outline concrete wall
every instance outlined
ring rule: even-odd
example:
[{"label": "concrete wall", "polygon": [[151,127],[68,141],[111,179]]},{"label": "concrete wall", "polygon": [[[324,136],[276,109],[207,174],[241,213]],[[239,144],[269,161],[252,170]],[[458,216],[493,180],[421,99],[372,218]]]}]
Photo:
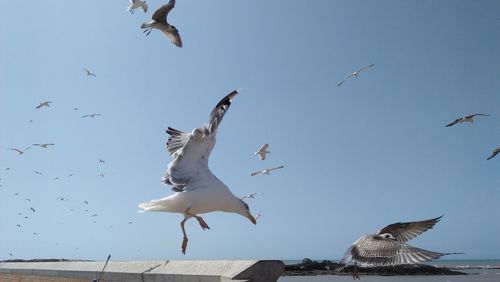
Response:
[{"label": "concrete wall", "polygon": [[[133,281],[156,282],[170,281],[183,282],[190,282],[249,281],[276,281],[284,270],[284,265],[282,261],[226,260],[212,261],[158,261],[136,262],[109,262],[101,277],[101,281],[119,281],[124,282]],[[70,282],[91,281],[99,275],[105,262],[17,262],[15,263],[0,263],[0,281],[53,282],[66,281]]]}]

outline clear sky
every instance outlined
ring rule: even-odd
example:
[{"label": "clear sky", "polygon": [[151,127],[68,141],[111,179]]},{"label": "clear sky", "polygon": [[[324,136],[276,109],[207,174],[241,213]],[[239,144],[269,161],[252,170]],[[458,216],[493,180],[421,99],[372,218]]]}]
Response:
[{"label": "clear sky", "polygon": [[[292,1],[178,0],[168,20],[179,29],[185,48],[177,48],[155,29],[147,38],[139,27],[166,1],[148,0],[149,13],[125,11],[129,1],[53,1],[3,1],[0,29],[0,259],[19,258],[58,258],[105,259],[109,252],[115,260],[210,259],[300,259],[304,257],[338,259],[360,235],[375,232],[390,223],[425,219],[445,215],[439,224],[409,244],[438,252],[465,252],[455,259],[499,258],[500,248],[500,157],[485,160],[500,143],[500,1]],[[253,213],[263,212],[256,227],[239,215],[216,212],[203,216],[212,229],[204,232],[193,219],[186,224],[190,239],[186,256],[181,254],[180,214],[138,213],[137,204],[173,193],[159,181],[171,159],[165,149],[167,125],[187,132],[207,122],[211,109],[225,95],[235,89],[241,89],[219,128],[218,141],[210,159],[210,169],[238,195],[262,193],[248,202]],[[472,112],[492,115],[478,118],[472,123],[445,128],[446,123]],[[372,63],[376,66],[337,88],[337,83],[356,69]],[[55,143],[47,149],[34,147],[21,156],[7,148],[25,148],[35,143]],[[269,175],[250,176],[251,171],[279,165],[286,167]],[[271,154],[262,162],[253,153],[264,143],[269,143]],[[50,108],[35,109],[39,102],[52,100]],[[87,77],[82,68],[90,69],[97,77]],[[92,119],[80,116],[94,113],[103,114]]]}]

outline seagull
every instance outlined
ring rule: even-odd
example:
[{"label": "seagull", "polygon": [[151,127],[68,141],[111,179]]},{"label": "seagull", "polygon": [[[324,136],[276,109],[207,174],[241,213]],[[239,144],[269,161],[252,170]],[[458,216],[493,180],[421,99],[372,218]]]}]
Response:
[{"label": "seagull", "polygon": [[35,213],[36,212],[34,208],[33,207],[29,207],[31,208],[29,209]]},{"label": "seagull", "polygon": [[61,177],[56,177],[54,178],[53,179],[53,180],[57,180]]},{"label": "seagull", "polygon": [[266,144],[262,145],[259,150],[254,153],[256,155],[258,155],[260,160],[265,160],[267,152],[268,153],[270,153],[270,151],[266,150],[270,147],[269,146],[266,142]]},{"label": "seagull", "polygon": [[132,224],[133,222],[134,221],[129,221],[128,224]]},{"label": "seagull", "polygon": [[105,161],[101,159],[99,159],[100,164],[101,163],[105,163]]},{"label": "seagull", "polygon": [[25,201],[30,202],[31,202],[31,199],[29,198],[25,198]]},{"label": "seagull", "polygon": [[19,229],[21,226],[20,224],[16,224],[16,225]]},{"label": "seagull", "polygon": [[367,69],[375,66],[375,64],[370,64],[352,73],[343,80],[336,86],[339,87],[345,82],[349,79],[355,77],[357,78],[361,72]]},{"label": "seagull", "polygon": [[182,47],[182,43],[181,38],[178,31],[175,26],[171,25],[167,22],[167,17],[169,12],[174,8],[175,4],[175,0],[170,0],[168,4],[162,6],[156,10],[152,17],[152,20],[148,22],[141,25],[141,28],[144,29],[144,33],[146,33],[146,36],[149,35],[153,28],[157,29],[163,32],[170,40],[174,44],[178,47]]},{"label": "seagull", "polygon": [[8,254],[12,257],[14,255],[11,253]]},{"label": "seagull", "polygon": [[173,185],[174,194],[167,197],[139,204],[143,211],[152,211],[182,213],[184,217],[180,224],[183,234],[183,239],[181,247],[182,253],[185,254],[188,240],[184,225],[187,220],[194,216],[203,230],[210,229],[208,225],[199,214],[217,211],[235,213],[247,218],[255,225],[256,221],[250,212],[249,207],[245,202],[234,195],[229,188],[212,173],[208,166],[208,160],[211,152],[216,142],[217,129],[229,107],[232,100],[239,92],[235,90],[230,93],[219,102],[211,112],[208,123],[202,127],[194,129],[190,132],[183,132],[169,127],[166,132],[170,135],[167,142],[167,149],[173,158],[162,180],[164,184]]},{"label": "seagull", "polygon": [[105,174],[101,172],[97,174],[99,175],[97,176],[101,177],[105,177]]},{"label": "seagull", "polygon": [[500,153],[500,147],[496,147],[498,148],[494,149],[490,156],[486,159],[489,160],[493,158],[499,153]]},{"label": "seagull", "polygon": [[[20,155],[24,154],[26,150],[33,148],[31,147],[27,147],[23,150],[16,148],[11,148],[7,149],[10,150],[18,152],[19,156]],[[11,169],[9,168],[5,169],[7,170]]]},{"label": "seagull", "polygon": [[82,69],[86,72],[87,76],[91,76],[96,77],[96,75],[87,69],[85,68]]},{"label": "seagull", "polygon": [[445,127],[450,127],[458,123],[462,123],[466,122],[473,123],[473,118],[476,116],[490,116],[487,114],[483,114],[479,113],[477,114],[473,114],[462,117],[457,119],[452,122],[448,123]]},{"label": "seagull", "polygon": [[36,170],[32,171],[36,174],[41,175],[43,175],[43,173],[39,171]]},{"label": "seagull", "polygon": [[97,116],[101,116],[101,114],[94,113],[92,114],[83,115],[80,117],[84,118],[88,117],[95,118]]},{"label": "seagull", "polygon": [[67,178],[68,177],[72,177],[74,175],[72,174],[68,174]]},{"label": "seagull", "polygon": [[140,8],[142,9],[144,13],[146,13],[148,8],[146,1],[140,0],[129,0],[130,2],[130,4],[127,9],[131,13],[133,14],[135,9]]},{"label": "seagull", "polygon": [[283,164],[282,166],[274,167],[275,168],[270,168],[258,171],[251,173],[251,176],[254,176],[259,174],[263,174],[270,175],[270,173],[271,171],[284,168]]},{"label": "seagull", "polygon": [[63,196],[59,196],[58,198],[57,196],[57,200],[63,201],[67,201],[68,199],[67,198]]},{"label": "seagull", "polygon": [[49,104],[54,102],[50,101],[43,101],[45,102],[40,102],[38,106],[35,108],[38,109],[44,107],[50,107],[50,105]]},{"label": "seagull", "polygon": [[239,199],[243,200],[248,198],[249,199],[255,199],[255,196],[260,193],[251,193],[253,194],[249,194],[242,197]]},{"label": "seagull", "polygon": [[339,263],[338,271],[343,269],[348,262],[354,262],[356,269],[357,263],[369,266],[390,266],[404,264],[415,264],[438,258],[445,255],[456,254],[459,253],[442,253],[425,250],[408,245],[406,242],[421,234],[434,226],[443,216],[435,218],[421,221],[398,223],[391,224],[378,231],[376,234],[363,235],[350,246],[344,256]]},{"label": "seagull", "polygon": [[87,200],[84,200],[84,203],[88,205],[89,204]]},{"label": "seagull", "polygon": [[92,217],[97,217],[99,215],[95,213],[92,215],[90,216]]},{"label": "seagull", "polygon": [[43,148],[48,148],[48,146],[53,146],[56,144],[50,143],[46,143],[42,144],[33,144],[33,146],[37,146]]}]

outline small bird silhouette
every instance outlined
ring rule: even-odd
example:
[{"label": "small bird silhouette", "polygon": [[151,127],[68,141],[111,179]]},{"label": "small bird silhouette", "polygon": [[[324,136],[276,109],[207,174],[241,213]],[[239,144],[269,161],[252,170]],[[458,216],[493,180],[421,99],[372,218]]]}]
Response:
[{"label": "small bird silhouette", "polygon": [[91,76],[96,77],[96,75],[87,69],[83,68],[84,71],[86,72],[87,76]]},{"label": "small bird silhouette", "polygon": [[43,107],[50,107],[50,104],[54,102],[50,101],[43,101],[45,102],[40,102],[38,106],[36,106],[36,109],[39,109]]}]

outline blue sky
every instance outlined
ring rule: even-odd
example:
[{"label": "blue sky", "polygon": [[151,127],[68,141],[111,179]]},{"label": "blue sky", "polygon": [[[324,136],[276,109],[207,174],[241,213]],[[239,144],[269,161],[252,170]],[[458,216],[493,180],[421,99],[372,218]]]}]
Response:
[{"label": "blue sky", "polygon": [[[360,236],[399,221],[421,220],[444,215],[441,223],[409,244],[435,251],[466,253],[454,259],[498,258],[500,229],[500,159],[485,160],[499,144],[500,8],[499,1],[233,1],[178,1],[168,20],[179,29],[185,47],[179,50],[155,29],[147,38],[139,28],[164,1],[148,0],[150,9],[146,15],[138,10],[132,15],[125,10],[128,1],[91,1],[5,2],[0,24],[0,84],[0,258],[61,258],[104,259],[109,252],[117,260],[196,259],[300,259],[304,257],[339,259],[350,244]],[[218,140],[210,160],[210,169],[238,195],[263,193],[249,203],[253,213],[263,212],[257,226],[235,214],[211,213],[203,216],[212,229],[204,232],[193,219],[186,224],[190,240],[186,256],[181,255],[181,214],[137,213],[137,204],[173,193],[159,181],[170,160],[165,148],[167,126],[188,131],[205,123],[212,108],[226,93],[241,88],[219,130]],[[491,117],[479,117],[474,123],[444,128],[449,121],[470,113],[487,113]],[[338,88],[336,84],[351,72],[372,62],[376,66]],[[20,157],[8,147],[27,147],[34,143],[56,143],[48,149],[32,148]],[[282,164],[285,168],[268,176],[249,176],[252,171]],[[252,154],[264,143],[269,143],[272,154],[263,162]],[[35,109],[39,102],[53,100],[50,108]],[[92,120],[80,117],[93,112],[103,115]],[[81,68],[89,68],[97,77],[87,77]]]}]

